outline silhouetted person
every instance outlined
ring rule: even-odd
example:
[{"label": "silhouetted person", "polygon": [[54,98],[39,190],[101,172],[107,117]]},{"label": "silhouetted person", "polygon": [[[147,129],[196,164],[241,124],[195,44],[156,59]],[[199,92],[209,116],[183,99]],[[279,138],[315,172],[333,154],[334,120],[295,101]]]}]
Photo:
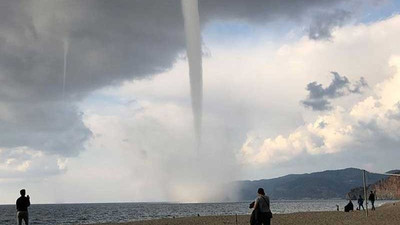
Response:
[{"label": "silhouetted person", "polygon": [[25,196],[26,192],[25,189],[20,190],[20,196],[17,200],[16,203],[17,217],[18,225],[22,225],[22,220],[24,220],[25,224],[28,225],[29,220],[28,215],[28,208],[30,205],[30,199],[29,195]]},{"label": "silhouetted person", "polygon": [[371,200],[372,210],[375,210],[374,201],[375,203],[375,198],[376,198],[374,193],[372,192],[374,191],[371,191],[368,199],[369,199],[370,202]]},{"label": "silhouetted person", "polygon": [[270,225],[271,223],[272,214],[270,208],[270,201],[268,196],[266,196],[263,188],[259,188],[257,192],[258,196],[255,201],[254,207],[256,222],[257,225],[263,224],[264,225]]},{"label": "silhouetted person", "polygon": [[358,202],[359,207],[358,207],[360,211],[362,206],[363,210],[365,210],[363,206],[364,199],[360,196],[362,195],[359,195]]},{"label": "silhouetted person", "polygon": [[351,200],[349,200],[349,203],[344,207],[344,211],[347,212],[353,211],[354,210],[354,206]]}]

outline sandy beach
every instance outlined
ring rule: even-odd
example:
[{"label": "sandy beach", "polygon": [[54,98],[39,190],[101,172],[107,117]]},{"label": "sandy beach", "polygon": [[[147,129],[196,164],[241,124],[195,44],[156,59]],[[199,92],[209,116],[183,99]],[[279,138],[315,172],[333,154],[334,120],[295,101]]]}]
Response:
[{"label": "sandy beach", "polygon": [[[346,213],[341,211],[327,212],[308,212],[274,215],[272,222],[273,225],[331,225],[362,225],[366,224],[381,225],[396,225],[400,224],[400,202],[381,206],[375,211],[369,211],[369,216],[365,217],[365,211],[357,211]],[[126,223],[119,223],[118,225],[194,225],[220,225],[229,224],[236,225],[236,220],[235,216],[201,216],[199,217],[192,217],[169,219],[164,219],[141,221]],[[242,215],[237,217],[238,219],[237,225],[248,225],[250,215]],[[104,225],[117,225],[116,223],[101,224]]]}]

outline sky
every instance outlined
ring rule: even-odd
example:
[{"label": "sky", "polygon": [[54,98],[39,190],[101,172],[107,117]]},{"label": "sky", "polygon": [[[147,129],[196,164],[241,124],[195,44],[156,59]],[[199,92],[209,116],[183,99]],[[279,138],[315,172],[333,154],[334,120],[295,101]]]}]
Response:
[{"label": "sky", "polygon": [[12,204],[24,187],[34,203],[123,202],[190,202],[233,201],[237,198],[233,181],[272,178],[288,174],[354,167],[379,172],[398,169],[400,138],[400,39],[400,2],[393,0],[312,0],[308,1],[298,0],[198,0],[201,36],[203,83],[201,134],[200,148],[196,143],[184,25],[180,0],[90,1],[59,0],[39,0],[35,1],[0,1],[0,204]]}]

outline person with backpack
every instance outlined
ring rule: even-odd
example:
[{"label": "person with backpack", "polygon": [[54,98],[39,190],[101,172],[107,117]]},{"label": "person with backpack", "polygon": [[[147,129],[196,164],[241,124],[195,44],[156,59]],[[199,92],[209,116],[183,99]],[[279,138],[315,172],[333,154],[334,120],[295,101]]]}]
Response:
[{"label": "person with backpack", "polygon": [[270,209],[270,201],[268,196],[266,196],[263,188],[259,188],[257,192],[258,196],[255,200],[254,208],[255,214],[255,220],[257,225],[262,225],[260,224],[266,225],[270,225],[271,223],[272,213]]}]

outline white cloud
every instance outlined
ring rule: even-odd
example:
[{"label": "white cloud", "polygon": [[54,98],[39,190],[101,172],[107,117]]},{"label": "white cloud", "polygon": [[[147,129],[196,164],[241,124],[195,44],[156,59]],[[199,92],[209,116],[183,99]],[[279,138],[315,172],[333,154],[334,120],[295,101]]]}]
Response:
[{"label": "white cloud", "polygon": [[35,150],[29,148],[25,146],[24,147],[10,148],[0,148],[0,178],[7,179],[13,179],[18,180],[43,178],[64,173],[67,169],[66,159],[62,157],[53,155],[46,155],[43,151]]},{"label": "white cloud", "polygon": [[[337,107],[335,111],[327,114],[319,115],[314,122],[303,125],[285,137],[281,135],[274,138],[269,138],[259,141],[260,137],[249,136],[243,145],[238,156],[240,160],[250,164],[269,166],[279,163],[279,162],[292,160],[297,156],[301,154],[334,154],[343,151],[347,151],[351,149],[367,149],[369,145],[373,144],[375,153],[382,144],[381,136],[400,144],[400,120],[393,116],[399,112],[400,94],[397,89],[400,85],[400,57],[392,57],[389,64],[397,67],[397,72],[391,77],[376,85],[372,96],[367,97],[348,109]],[[381,149],[384,151],[389,149]]]},{"label": "white cloud", "polygon": [[[138,191],[128,196],[134,199],[161,199],[194,201],[210,198],[215,192],[203,191],[193,195],[182,190],[190,190],[194,183],[197,187],[205,187],[223,177],[227,180],[237,177],[250,178],[270,176],[282,173],[280,168],[269,166],[289,162],[305,154],[314,157],[347,154],[348,147],[360,147],[364,139],[361,135],[357,117],[352,116],[350,112],[353,107],[367,99],[365,95],[335,100],[336,109],[326,114],[317,115],[311,112],[304,111],[299,103],[306,95],[305,87],[310,81],[315,80],[327,83],[331,78],[329,72],[335,70],[354,80],[363,75],[372,87],[390,76],[392,69],[387,65],[390,55],[400,51],[396,46],[389,51],[380,51],[390,45],[399,34],[398,17],[366,26],[360,25],[336,29],[331,42],[315,42],[304,38],[295,43],[276,47],[267,42],[252,49],[220,49],[209,45],[213,55],[203,61],[204,71],[205,104],[204,109],[204,155],[197,159],[194,154],[189,91],[186,62],[178,61],[171,70],[149,80],[139,80],[124,83],[121,87],[105,89],[96,94],[119,100],[106,106],[94,104],[85,108],[86,123],[95,137],[91,142],[91,149],[104,149],[101,157],[111,157],[110,161],[119,163],[120,167],[113,172],[128,170],[115,180],[134,179],[126,184]],[[373,43],[369,41],[380,26],[390,26],[386,37],[374,38]],[[146,195],[146,189],[161,186],[155,191],[157,197]],[[367,93],[374,98],[380,95],[376,88]],[[319,164],[297,167],[318,170]],[[340,163],[351,163],[356,159],[349,157]],[[349,55],[357,59],[357,62],[349,62]],[[108,174],[103,166],[101,174]],[[234,149],[243,149],[238,155]],[[368,44],[368,49],[358,43]],[[158,182],[147,177],[155,177]],[[348,47],[357,45],[358,49]],[[353,32],[362,34],[353,36]],[[112,155],[106,149],[112,149]],[[298,127],[292,133],[293,127]],[[202,195],[209,192],[207,196]]]}]

